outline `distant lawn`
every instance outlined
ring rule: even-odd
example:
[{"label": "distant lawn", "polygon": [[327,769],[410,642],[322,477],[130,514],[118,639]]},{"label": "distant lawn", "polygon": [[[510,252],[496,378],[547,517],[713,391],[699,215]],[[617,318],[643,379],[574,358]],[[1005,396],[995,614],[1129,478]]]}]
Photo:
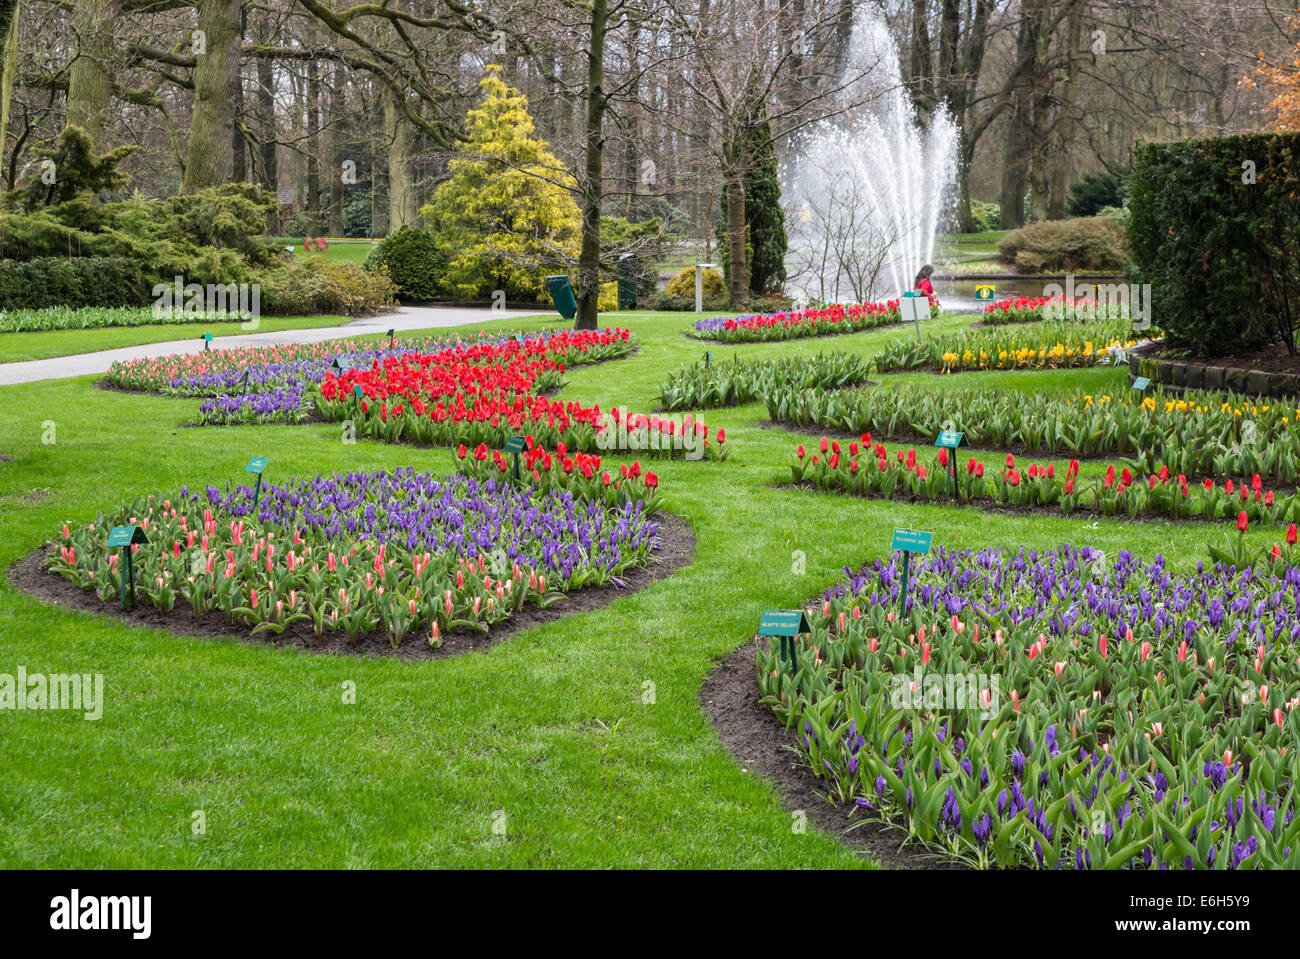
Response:
[{"label": "distant lawn", "polygon": [[322,256],[335,260],[362,265],[370,252],[379,241],[363,238],[329,241],[325,252],[307,252],[302,247],[303,237],[276,237],[271,240],[279,246],[292,246],[295,256],[307,257]]},{"label": "distant lawn", "polygon": [[244,330],[238,322],[204,324],[200,323],[172,324],[132,327],[56,330],[40,332],[0,333],[0,363],[52,358],[173,340],[198,339],[205,333],[211,333],[214,337],[244,334],[254,332],[275,332],[283,330],[332,327],[351,322],[352,317],[332,315],[301,317],[262,317],[257,330]]}]

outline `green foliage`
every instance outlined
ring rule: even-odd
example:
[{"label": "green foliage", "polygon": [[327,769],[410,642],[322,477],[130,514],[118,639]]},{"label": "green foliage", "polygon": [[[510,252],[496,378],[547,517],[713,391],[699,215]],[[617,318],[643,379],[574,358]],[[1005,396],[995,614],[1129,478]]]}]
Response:
[{"label": "green foliage", "polygon": [[369,188],[352,194],[344,204],[343,213],[343,220],[344,232],[347,237],[370,237],[372,233],[372,192]]},{"label": "green foliage", "polygon": [[365,266],[367,270],[386,269],[400,297],[415,300],[429,300],[444,291],[449,261],[429,232],[411,226],[404,226],[377,244],[366,258]]},{"label": "green foliage", "polygon": [[39,309],[47,307],[71,308],[93,306],[123,307],[144,305],[149,302],[154,276],[141,262],[125,258],[84,257],[80,258],[48,257],[28,261],[0,260],[0,310]]},{"label": "green foliage", "polygon": [[999,253],[1006,259],[1013,261],[1022,273],[1086,270],[1111,272],[1123,269],[1127,259],[1124,226],[1113,219],[1097,217],[1034,223],[1007,235],[998,244]]},{"label": "green foliage", "polygon": [[1126,176],[1118,173],[1085,173],[1080,180],[1070,186],[1070,196],[1067,202],[1067,212],[1072,217],[1087,217],[1098,216],[1103,207],[1122,207],[1126,196]]},{"label": "green foliage", "polygon": [[[689,266],[680,271],[667,285],[665,295],[669,297],[690,297],[692,310],[694,306],[696,266]],[[727,291],[722,275],[712,268],[705,268],[703,275],[703,294],[705,299],[726,297]]]},{"label": "green foliage", "polygon": [[324,257],[308,257],[291,260],[287,265],[270,270],[260,276],[262,311],[269,315],[340,314],[354,316],[371,314],[396,307],[396,287],[382,266],[370,269]]},{"label": "green foliage", "polygon": [[450,291],[465,297],[481,297],[501,288],[509,298],[545,298],[545,275],[562,272],[578,258],[581,216],[572,194],[577,184],[545,142],[532,136],[534,127],[525,96],[502,82],[494,65],[479,83],[485,99],[479,107],[469,111],[466,139],[457,145],[457,154],[450,162],[451,177],[439,187],[432,202],[420,210],[441,250],[452,251],[447,271]]},{"label": "green foliage", "polygon": [[282,252],[255,235],[264,231],[266,218],[274,207],[273,197],[248,184],[231,184],[183,196],[158,199],[131,198],[120,202],[97,205],[84,193],[57,204],[33,210],[0,213],[0,254],[14,260],[27,260],[44,257],[90,257],[125,258],[139,261],[144,268],[166,279],[181,275],[187,282],[220,283],[247,281],[254,268],[273,266],[283,258]]},{"label": "green foliage", "polygon": [[1295,330],[1300,318],[1300,132],[1238,135],[1224,138],[1141,145],[1136,151],[1129,208],[1128,236],[1134,264],[1130,280],[1151,284],[1153,313],[1171,344],[1197,355],[1218,355],[1276,343],[1295,350]]},{"label": "green foliage", "polygon": [[990,231],[999,229],[1001,208],[999,203],[994,202],[988,203],[975,200],[971,200],[971,210],[974,232],[981,232]]},{"label": "green foliage", "polygon": [[128,182],[128,176],[116,168],[122,161],[138,150],[139,146],[122,146],[103,154],[96,154],[92,140],[87,131],[69,124],[51,147],[39,148],[34,151],[36,159],[27,168],[25,182],[16,194],[22,208],[29,211],[42,207],[65,203],[83,194],[97,196],[101,191],[119,189]]}]

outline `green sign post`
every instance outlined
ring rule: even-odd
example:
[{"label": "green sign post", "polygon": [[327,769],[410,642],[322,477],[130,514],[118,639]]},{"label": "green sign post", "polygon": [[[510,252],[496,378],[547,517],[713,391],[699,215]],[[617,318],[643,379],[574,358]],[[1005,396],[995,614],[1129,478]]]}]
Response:
[{"label": "green sign post", "polygon": [[353,363],[350,358],[342,356],[336,356],[331,365],[333,370],[337,376],[341,376],[353,368]]},{"label": "green sign post", "polygon": [[511,437],[507,440],[504,448],[506,452],[512,454],[513,458],[513,475],[516,482],[521,481],[520,455],[526,447],[525,437],[516,435]]},{"label": "green sign post", "polygon": [[905,615],[910,573],[910,557],[913,553],[926,554],[930,551],[933,532],[921,531],[895,527],[890,549],[902,551],[903,559],[899,613],[900,619]]},{"label": "green sign post", "polygon": [[262,475],[266,466],[269,461],[267,457],[253,457],[245,468],[245,472],[255,473],[257,477],[254,493],[254,507],[257,507],[260,495],[260,489],[262,482]]},{"label": "green sign post", "polygon": [[811,633],[811,627],[804,610],[765,610],[762,614],[757,635],[768,637],[776,636],[781,638],[780,654],[783,661],[790,659],[792,676],[798,672],[797,654],[795,640],[801,633]]},{"label": "green sign post", "polygon": [[1144,392],[1150,383],[1150,379],[1147,377],[1136,377],[1132,384],[1132,388],[1140,392]]},{"label": "green sign post", "polygon": [[957,475],[956,450],[965,443],[964,433],[950,430],[943,430],[937,435],[934,447],[949,449],[949,471],[946,480],[946,491],[949,496],[955,497],[957,489]]},{"label": "green sign post", "polygon": [[204,343],[204,351],[210,351],[211,344],[213,340],[213,336],[209,333],[202,334],[202,339]]},{"label": "green sign post", "polygon": [[705,355],[705,364],[706,370],[710,368],[711,364],[711,353],[706,350]]},{"label": "green sign post", "polygon": [[144,530],[137,526],[115,526],[110,532],[107,543],[108,548],[120,548],[123,559],[123,570],[121,574],[121,608],[125,610],[127,606],[128,582],[130,595],[130,607],[135,608],[136,602],[133,567],[133,545],[148,543]]},{"label": "green sign post", "polygon": [[390,348],[394,350],[396,345],[395,338],[395,328],[391,328],[386,332],[390,340]]}]

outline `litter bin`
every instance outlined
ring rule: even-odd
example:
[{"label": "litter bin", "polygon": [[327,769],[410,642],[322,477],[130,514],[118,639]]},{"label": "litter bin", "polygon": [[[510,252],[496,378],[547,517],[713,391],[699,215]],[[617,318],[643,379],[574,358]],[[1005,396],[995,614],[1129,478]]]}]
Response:
[{"label": "litter bin", "polygon": [[618,310],[635,309],[638,303],[637,288],[637,271],[638,261],[635,253],[624,253],[619,258],[618,295]]},{"label": "litter bin", "polygon": [[576,315],[577,307],[576,298],[569,277],[565,275],[551,275],[545,279],[555,307],[562,317],[572,320]]}]

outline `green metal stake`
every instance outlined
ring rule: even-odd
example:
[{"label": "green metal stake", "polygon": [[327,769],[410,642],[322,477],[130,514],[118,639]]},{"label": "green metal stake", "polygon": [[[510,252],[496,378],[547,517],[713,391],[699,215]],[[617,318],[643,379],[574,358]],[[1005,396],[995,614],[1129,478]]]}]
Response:
[{"label": "green metal stake", "polygon": [[706,351],[705,356],[705,365],[706,369],[710,369],[711,359],[711,353],[708,351]]},{"label": "green metal stake", "polygon": [[900,593],[899,619],[902,620],[906,612],[906,602],[909,583],[910,559],[910,552],[903,551],[902,583]]},{"label": "green metal stake", "polygon": [[132,545],[122,546],[125,562],[125,575],[121,582],[121,606],[124,610],[128,608],[126,600],[128,580],[129,581],[131,602],[129,608],[136,608],[136,596],[134,583],[133,568]]},{"label": "green metal stake", "polygon": [[260,495],[260,489],[262,481],[262,474],[258,473],[255,485],[254,498],[254,508],[257,508]]}]

